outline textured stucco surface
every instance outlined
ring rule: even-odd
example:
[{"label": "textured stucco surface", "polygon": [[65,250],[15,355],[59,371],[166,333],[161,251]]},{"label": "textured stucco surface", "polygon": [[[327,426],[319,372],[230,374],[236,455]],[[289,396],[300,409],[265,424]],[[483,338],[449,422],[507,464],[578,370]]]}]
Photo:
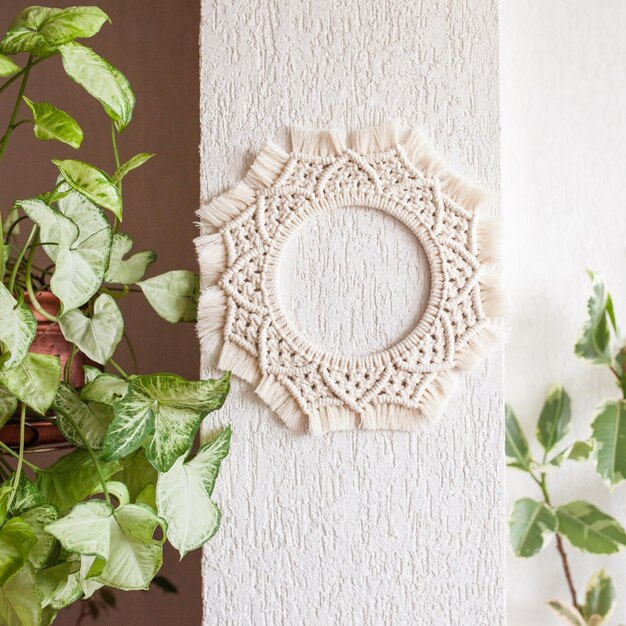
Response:
[{"label": "textured stucco surface", "polygon": [[[427,433],[353,432],[313,438],[288,431],[254,395],[248,385],[235,380],[227,405],[213,422],[233,424],[232,452],[224,466],[214,494],[223,511],[222,529],[205,550],[203,565],[205,624],[319,624],[366,625],[395,624],[496,626],[504,623],[504,514],[501,405],[503,384],[501,358],[497,355],[472,375],[463,377],[443,420]],[[456,167],[484,187],[499,190],[497,3],[491,0],[437,1],[262,2],[205,0],[201,28],[201,201],[237,181],[265,138],[284,139],[287,124],[359,126],[398,116],[428,129],[436,145]],[[392,340],[408,330],[422,303],[425,287],[419,276],[424,256],[411,247],[411,237],[389,217],[360,215],[355,209],[346,215],[328,215],[296,239],[283,263],[285,305],[314,339],[358,353]],[[203,374],[212,373],[205,361]]]},{"label": "textured stucco surface", "polygon": [[[587,2],[583,0],[521,0],[502,3],[501,21],[502,83],[502,200],[506,221],[506,263],[516,315],[506,353],[506,393],[530,437],[550,382],[562,381],[573,399],[572,435],[587,438],[593,410],[602,398],[618,395],[606,371],[594,368],[573,356],[573,347],[583,320],[590,284],[584,268],[592,268],[605,277],[614,297],[617,316],[623,330],[626,318],[626,290],[624,280],[626,213],[622,194],[626,167],[626,39],[623,32],[626,21],[626,4],[618,0]],[[508,605],[510,626],[556,626],[563,623],[546,608],[545,601],[554,598],[569,599],[554,543],[538,556],[525,561],[508,556]],[[610,494],[589,463],[582,465],[572,463],[549,477],[553,502],[560,505],[575,499],[588,499],[626,525],[626,485],[621,484]],[[607,623],[611,626],[626,623],[626,554],[601,558],[569,549],[575,583],[581,596],[592,573],[604,566],[615,581],[619,608]],[[507,473],[507,507],[521,496],[541,497],[535,485],[522,474],[512,470]]]}]

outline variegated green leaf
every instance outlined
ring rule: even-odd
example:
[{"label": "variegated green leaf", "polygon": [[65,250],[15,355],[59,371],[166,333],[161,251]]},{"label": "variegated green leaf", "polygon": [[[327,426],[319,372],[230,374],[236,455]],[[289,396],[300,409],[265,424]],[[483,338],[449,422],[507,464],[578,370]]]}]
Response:
[{"label": "variegated green leaf", "polygon": [[112,176],[112,180],[116,183],[120,182],[129,172],[140,167],[155,155],[151,153],[139,153],[120,166]]},{"label": "variegated green leaf", "polygon": [[43,529],[46,525],[54,521],[58,518],[58,512],[56,508],[48,504],[43,504],[30,509],[21,514],[21,518],[30,528],[37,538],[37,543],[34,545],[29,554],[29,560],[35,569],[37,570],[44,566],[54,547],[55,539]]},{"label": "variegated green leaf", "polygon": [[37,541],[37,537],[28,525],[17,516],[6,521],[0,530],[0,588],[27,563],[29,553]]},{"label": "variegated green leaf", "polygon": [[174,270],[143,281],[137,282],[151,306],[162,318],[171,323],[186,322],[195,322],[197,318],[197,307],[199,292],[199,283],[197,275],[190,271],[184,270]]},{"label": "variegated green leaf", "polygon": [[99,372],[97,376],[90,381],[81,389],[80,394],[82,400],[96,402],[113,406],[127,394],[129,385],[127,381],[113,375],[107,373]]},{"label": "variegated green leaf", "polygon": [[19,304],[4,285],[0,282],[0,340],[11,355],[4,364],[4,368],[10,368],[20,363],[28,353],[36,332],[37,324],[34,316],[25,303]]},{"label": "variegated green leaf", "polygon": [[[39,505],[43,504],[44,498],[42,494],[36,486],[30,481],[23,471],[20,475],[18,484],[11,503],[10,512],[12,516],[22,516],[24,512]],[[6,486],[14,487],[16,475],[13,472],[2,484],[2,490]]]},{"label": "variegated green leaf", "polygon": [[553,600],[548,602],[548,604],[555,612],[558,615],[562,618],[571,626],[587,626],[585,619],[581,615],[579,611],[574,607],[555,600]]},{"label": "variegated green leaf", "polygon": [[582,614],[590,624],[595,615],[595,622],[599,624],[609,617],[612,612],[615,605],[615,591],[613,583],[611,579],[604,570],[600,570],[593,575],[588,584],[585,595],[585,603],[582,608]]},{"label": "variegated green leaf", "polygon": [[598,407],[592,425],[592,437],[595,443],[594,452],[597,473],[612,487],[626,478],[626,400],[607,400]]},{"label": "variegated green leaf", "polygon": [[24,100],[32,112],[34,121],[34,134],[37,139],[44,140],[56,140],[71,146],[76,149],[80,148],[83,138],[83,133],[77,122],[68,114],[49,103],[44,102],[40,103],[35,103],[24,96]]},{"label": "variegated green leaf", "polygon": [[10,77],[19,72],[21,68],[10,58],[4,55],[0,54],[0,76],[5,77]]},{"label": "variegated green leaf", "polygon": [[106,282],[128,285],[135,283],[141,280],[148,268],[156,259],[156,254],[151,251],[144,251],[136,253],[127,259],[122,258],[132,249],[133,241],[128,235],[117,233],[114,235],[109,266],[105,278]]},{"label": "variegated green leaf", "polygon": [[547,453],[566,435],[569,429],[571,414],[571,402],[569,396],[562,386],[556,384],[549,391],[540,415],[537,427],[537,438]]},{"label": "variegated green leaf", "polygon": [[17,408],[17,399],[14,395],[0,385],[0,429],[4,426],[14,414]]},{"label": "variegated green leaf", "polygon": [[520,557],[531,557],[543,549],[555,534],[557,526],[557,519],[554,513],[546,504],[527,498],[522,498],[515,503],[509,522],[509,536],[511,545],[516,555]]},{"label": "variegated green leaf", "polygon": [[511,466],[528,472],[530,458],[530,454],[527,440],[511,407],[507,404],[505,408],[506,440],[505,438],[505,453],[510,465]]},{"label": "variegated green leaf", "polygon": [[113,476],[113,480],[123,483],[128,489],[131,502],[136,502],[138,497],[143,490],[150,485],[156,485],[157,481],[157,472],[147,459],[144,451],[141,449],[135,452],[132,456],[123,460],[124,467],[119,473]]}]

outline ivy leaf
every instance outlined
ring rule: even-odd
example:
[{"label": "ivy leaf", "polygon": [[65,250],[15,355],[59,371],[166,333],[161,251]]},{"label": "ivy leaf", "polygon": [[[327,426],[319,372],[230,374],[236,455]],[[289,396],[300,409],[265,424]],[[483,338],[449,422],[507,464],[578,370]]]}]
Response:
[{"label": "ivy leaf", "polygon": [[104,404],[82,401],[78,393],[69,385],[65,383],[61,383],[52,407],[57,416],[57,423],[65,438],[73,445],[80,448],[84,448],[85,444],[78,431],[67,417],[69,415],[91,447],[96,450],[101,448],[108,428],[113,418],[113,412],[112,408]]},{"label": "ivy leaf", "polygon": [[571,626],[588,626],[585,620],[581,615],[579,611],[574,607],[560,602],[560,601],[553,600],[548,602],[548,605],[554,610],[556,614],[563,618]]},{"label": "ivy leaf", "polygon": [[58,168],[65,181],[75,190],[97,205],[110,210],[121,222],[122,216],[122,198],[117,187],[105,172],[85,162],[76,160],[56,160],[51,160]]},{"label": "ivy leaf", "polygon": [[620,524],[612,517],[604,513],[588,502],[582,501],[574,501],[556,509],[560,534],[564,535],[572,545],[584,551],[596,554],[611,554],[619,551],[626,543],[626,533]]},{"label": "ivy leaf", "polygon": [[6,626],[41,626],[42,614],[34,570],[28,563],[0,588],[0,623]]},{"label": "ivy leaf", "polygon": [[[44,496],[47,503],[54,505],[60,512],[64,512],[96,491],[100,485],[100,478],[96,467],[87,450],[77,449],[59,459],[52,465],[37,472],[37,485]],[[99,457],[100,466],[106,480],[119,471],[122,467],[118,461],[106,462]]]},{"label": "ivy leaf", "polygon": [[52,403],[56,394],[61,378],[61,367],[59,358],[55,356],[33,353],[28,353],[22,361],[17,365],[0,373],[0,381],[11,393],[38,413],[44,415]]},{"label": "ivy leaf", "polygon": [[43,567],[47,561],[54,547],[55,539],[43,529],[46,525],[54,521],[58,518],[58,512],[53,505],[43,504],[32,508],[21,515],[21,519],[28,525],[38,540],[29,553],[29,559],[34,568],[37,570]]},{"label": "ivy leaf", "polygon": [[88,317],[81,311],[77,309],[70,311],[59,318],[59,325],[65,338],[70,342],[76,344],[81,351],[94,361],[103,365],[112,357],[122,337],[124,322],[119,308],[112,296],[105,294],[100,294],[94,304],[94,311],[92,317]]},{"label": "ivy leaf", "polygon": [[129,386],[128,382],[116,376],[107,373],[99,372],[97,376],[85,385],[80,392],[80,396],[83,401],[90,401],[113,406],[127,394]]},{"label": "ivy leaf", "polygon": [[115,123],[118,131],[123,130],[131,120],[135,99],[129,83],[125,76],[116,68],[89,48],[78,43],[73,42],[60,47],[64,69],[69,77],[83,87],[86,91],[100,102],[109,116]]},{"label": "ivy leaf", "polygon": [[585,596],[585,603],[582,609],[582,613],[586,620],[590,623],[593,616],[597,616],[596,621],[598,624],[605,620],[611,613],[615,604],[615,590],[611,579],[604,570],[600,570],[593,575],[588,584]]},{"label": "ivy leaf", "polygon": [[128,235],[117,233],[113,236],[113,241],[109,266],[105,278],[106,282],[128,285],[138,282],[144,276],[147,269],[156,259],[156,254],[151,251],[138,252],[128,259],[122,258],[132,249],[133,241]]},{"label": "ivy leaf", "polygon": [[124,465],[122,470],[113,476],[112,480],[120,482],[127,486],[131,502],[135,502],[142,491],[150,485],[156,485],[158,475],[156,470],[147,459],[143,450],[139,450],[130,457],[124,460]]},{"label": "ivy leaf", "polygon": [[219,509],[211,499],[212,494],[221,463],[229,452],[231,429],[228,427],[211,438],[209,442],[201,447],[192,459],[179,458],[168,472],[159,475],[157,486],[157,504],[158,510],[168,524],[168,538],[171,544],[179,550],[181,557],[206,543],[217,531],[220,524],[221,514]]},{"label": "ivy leaf", "polygon": [[32,112],[34,120],[34,134],[37,139],[44,140],[49,140],[53,139],[66,144],[76,149],[80,148],[83,138],[83,133],[79,125],[70,115],[48,103],[37,103],[33,102],[24,96],[23,99]]},{"label": "ivy leaf", "polygon": [[11,354],[3,366],[6,368],[10,368],[20,363],[28,353],[36,332],[37,324],[34,316],[25,303],[19,304],[2,282],[0,285],[0,318],[2,322],[0,326],[0,340]]},{"label": "ivy leaf", "polygon": [[115,183],[119,183],[129,172],[138,168],[148,161],[151,157],[156,156],[152,153],[139,153],[120,166],[113,175],[112,179]]},{"label": "ivy leaf", "polygon": [[595,443],[594,447],[597,473],[605,480],[609,486],[613,486],[626,478],[626,400],[607,400],[598,407],[592,425],[592,438]]},{"label": "ivy leaf", "polygon": [[0,429],[4,426],[14,414],[17,408],[17,398],[1,386],[0,387]]},{"label": "ivy leaf", "polygon": [[174,270],[143,281],[137,282],[151,306],[162,318],[171,323],[186,322],[195,322],[197,318],[197,307],[199,291],[199,283],[197,274],[187,270]]},{"label": "ivy leaf", "polygon": [[5,522],[0,531],[0,587],[3,585],[27,563],[30,551],[37,542],[37,537],[26,523],[18,517],[14,517]]},{"label": "ivy leaf", "polygon": [[4,55],[0,54],[0,76],[5,77],[10,77],[19,72],[21,68],[10,58]]},{"label": "ivy leaf", "polygon": [[102,571],[94,578],[99,582],[112,587],[125,590],[146,589],[162,564],[162,542],[153,539],[154,531],[159,527],[165,530],[163,522],[148,506],[129,504],[114,510],[108,503],[100,500],[93,500],[76,505],[68,515],[47,526],[46,530],[56,537],[66,550],[80,554],[96,556],[97,570],[103,562]]},{"label": "ivy leaf", "polygon": [[596,364],[609,364],[611,359],[609,350],[610,336],[609,321],[615,327],[612,299],[602,280],[592,272],[588,272],[592,282],[592,293],[587,303],[588,317],[584,324],[579,338],[575,346],[575,354]]},{"label": "ivy leaf", "polygon": [[528,471],[529,467],[530,455],[527,440],[510,405],[507,404],[505,408],[505,425],[506,431],[505,452],[507,459],[509,459],[509,466]]},{"label": "ivy leaf", "polygon": [[169,373],[135,377],[132,381],[127,395],[115,405],[115,418],[109,429],[104,442],[103,455],[106,459],[118,459],[127,455],[143,445],[148,459],[158,471],[164,472],[170,469],[178,457],[184,455],[190,448],[200,423],[208,413],[221,408],[229,389],[229,374],[220,379],[199,381],[188,381],[181,377]]},{"label": "ivy leaf", "polygon": [[547,453],[566,435],[569,429],[571,414],[571,402],[569,396],[562,386],[556,384],[549,391],[540,415],[537,427],[537,438]]},{"label": "ivy leaf", "polygon": [[543,549],[555,534],[557,527],[557,519],[554,512],[545,504],[526,497],[515,502],[509,522],[509,534],[511,546],[517,556],[526,558],[535,555]]}]

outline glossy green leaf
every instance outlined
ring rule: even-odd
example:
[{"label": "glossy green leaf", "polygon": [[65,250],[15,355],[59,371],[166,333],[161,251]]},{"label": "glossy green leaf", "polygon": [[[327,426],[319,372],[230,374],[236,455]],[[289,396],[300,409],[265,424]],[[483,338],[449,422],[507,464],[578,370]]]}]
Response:
[{"label": "glossy green leaf", "polygon": [[105,278],[106,282],[128,285],[135,283],[141,280],[145,274],[148,268],[156,259],[156,254],[151,251],[145,251],[139,252],[126,259],[122,258],[132,249],[133,241],[128,235],[117,233],[114,235],[109,266]]},{"label": "glossy green leaf", "polygon": [[127,486],[131,502],[136,502],[138,496],[148,485],[156,485],[157,481],[157,471],[147,459],[144,451],[140,449],[135,452],[132,456],[123,460],[123,469],[118,473],[113,476],[113,480],[121,482]]},{"label": "glossy green leaf", "polygon": [[537,438],[547,453],[567,434],[570,425],[571,411],[571,402],[569,396],[562,386],[556,384],[549,391],[540,415],[537,427]]},{"label": "glossy green leaf", "polygon": [[584,551],[596,554],[611,554],[619,551],[626,543],[626,533],[620,524],[612,517],[604,513],[588,502],[582,501],[574,501],[556,509],[559,525],[559,533],[566,537],[572,545]]},{"label": "glossy green leaf", "polygon": [[17,398],[7,390],[0,385],[0,429],[4,426],[14,414],[17,408]]},{"label": "glossy green leaf", "polygon": [[0,586],[4,585],[19,570],[27,563],[30,551],[37,542],[37,537],[28,525],[18,517],[14,517],[5,522],[0,531]]},{"label": "glossy green leaf", "polygon": [[54,400],[61,378],[61,367],[59,358],[55,356],[33,353],[28,353],[22,361],[17,365],[0,373],[0,382],[20,400],[37,412],[44,415]]},{"label": "glossy green leaf", "polygon": [[105,172],[85,162],[76,160],[52,160],[53,163],[58,167],[61,174],[67,183],[75,190],[97,205],[110,210],[118,219],[122,220],[122,198],[117,187]]},{"label": "glossy green leaf", "polygon": [[117,402],[127,394],[129,385],[128,382],[116,376],[107,373],[99,372],[99,375],[86,384],[80,391],[80,396],[83,401],[90,401],[114,406]]},{"label": "glossy green leaf", "polygon": [[77,309],[70,311],[59,318],[59,324],[65,338],[78,346],[81,351],[94,361],[103,365],[112,357],[122,337],[124,324],[123,317],[115,300],[109,294],[102,294],[95,300],[93,315],[89,318],[81,311]]},{"label": "glossy green leaf", "polygon": [[101,10],[94,6],[70,7],[62,9],[36,6],[32,6],[23,10],[11,24],[8,31],[0,43],[0,51],[6,54],[16,54],[22,52],[31,52],[37,56],[47,56],[55,51],[57,47],[79,38],[87,38],[96,34],[108,19],[107,15]]},{"label": "glossy green leaf", "polygon": [[574,607],[555,600],[553,600],[548,602],[548,604],[565,622],[571,626],[587,626],[587,623],[578,610]]},{"label": "glossy green leaf", "polygon": [[162,472],[168,471],[177,459],[188,452],[201,422],[208,413],[221,408],[228,392],[230,378],[228,374],[220,380],[188,381],[181,377],[169,374],[148,375],[132,379],[128,394],[115,405],[115,418],[105,438],[103,456],[109,459],[118,459],[129,454],[143,444],[148,459],[156,469]]},{"label": "glossy green leaf", "polygon": [[[55,506],[60,512],[64,512],[96,491],[100,485],[100,480],[96,467],[87,450],[78,449],[62,457],[53,464],[37,473],[37,485],[44,495],[46,502]],[[100,458],[100,463],[105,479],[109,478],[119,471],[122,467],[118,461],[106,462]]]},{"label": "glossy green leaf", "polygon": [[510,466],[527,471],[529,466],[530,454],[527,440],[510,405],[507,404],[505,408],[505,427],[506,431],[505,448],[505,453]]},{"label": "glossy green leaf", "polygon": [[41,626],[42,614],[36,581],[35,574],[31,565],[28,563],[0,588],[0,623],[4,626]]},{"label": "glossy green leaf", "polygon": [[120,166],[112,176],[112,180],[116,183],[120,182],[129,172],[140,167],[155,155],[152,153],[139,153]]},{"label": "glossy green leaf", "polygon": [[202,446],[194,457],[186,460],[180,456],[169,471],[159,475],[157,486],[157,505],[159,514],[163,516],[168,525],[168,538],[171,544],[178,549],[182,557],[187,553],[203,545],[217,532],[220,524],[221,514],[219,509],[211,499],[212,494],[221,463],[229,452],[231,429],[228,427],[212,437],[208,443]]},{"label": "glossy green leaf", "polygon": [[197,318],[197,306],[199,291],[199,284],[197,275],[187,270],[174,270],[143,281],[137,282],[151,306],[162,318],[171,323],[186,322],[195,322]]},{"label": "glossy green leaf", "polygon": [[594,452],[597,473],[612,487],[626,478],[626,400],[606,400],[597,408],[592,425],[592,436],[594,443]]},{"label": "glossy green leaf", "polygon": [[33,102],[24,96],[24,100],[32,112],[34,121],[34,131],[35,137],[41,140],[56,140],[71,146],[76,149],[80,148],[83,138],[83,133],[79,125],[70,115],[50,104],[45,102],[39,103]]},{"label": "glossy green leaf", "polygon": [[25,303],[19,304],[2,282],[0,282],[0,324],[0,340],[4,345],[6,350],[10,351],[10,356],[4,364],[4,368],[10,368],[19,364],[28,353],[36,332],[37,324],[33,314]]},{"label": "glossy green leaf", "polygon": [[0,77],[10,77],[19,72],[21,68],[10,58],[4,55],[0,54]]},{"label": "glossy green leaf", "polygon": [[44,530],[44,527],[58,518],[58,514],[57,510],[53,505],[43,504],[30,509],[21,514],[21,518],[30,528],[37,538],[37,543],[34,545],[29,554],[29,559],[34,568],[37,570],[44,566],[54,548],[55,540],[51,535]]},{"label": "glossy green leaf", "polygon": [[52,407],[57,416],[57,424],[65,437],[73,446],[85,448],[85,441],[95,450],[102,448],[104,438],[108,428],[113,419],[113,411],[111,407],[104,404],[92,402],[83,402],[78,393],[69,384],[61,383]]},{"label": "glossy green leaf", "polygon": [[588,584],[585,595],[585,603],[582,608],[582,614],[589,622],[593,616],[597,616],[595,621],[599,624],[610,615],[615,605],[615,590],[611,579],[604,570],[600,570],[593,575]]},{"label": "glossy green leaf", "polygon": [[584,324],[575,347],[575,354],[596,364],[610,364],[610,330],[609,323],[614,321],[612,300],[602,280],[590,271],[589,275],[592,281],[592,293],[587,303],[588,317]]},{"label": "glossy green leaf", "polygon": [[516,555],[520,557],[531,557],[543,549],[555,534],[557,527],[557,519],[554,512],[545,504],[526,497],[515,502],[509,521],[509,536],[511,545]]},{"label": "glossy green leaf", "polygon": [[74,42],[60,47],[64,69],[69,76],[102,104],[106,112],[115,121],[117,129],[121,131],[131,120],[135,100],[129,83],[125,76],[116,68],[89,48]]}]

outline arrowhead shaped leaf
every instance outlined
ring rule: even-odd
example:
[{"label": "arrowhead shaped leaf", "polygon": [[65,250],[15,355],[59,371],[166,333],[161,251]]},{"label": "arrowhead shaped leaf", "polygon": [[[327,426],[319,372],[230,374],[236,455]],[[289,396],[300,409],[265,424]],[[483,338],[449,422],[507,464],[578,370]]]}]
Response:
[{"label": "arrowhead shaped leaf", "polygon": [[80,396],[83,401],[90,401],[113,406],[127,394],[129,386],[128,382],[116,376],[99,371],[99,375],[94,378],[83,387],[80,392]]},{"label": "arrowhead shaped leaf", "polygon": [[33,115],[35,124],[34,129],[35,137],[41,140],[49,140],[53,139],[71,146],[76,149],[80,148],[83,138],[83,133],[80,127],[72,117],[63,111],[48,103],[37,103],[33,102],[24,96],[23,98]]},{"label": "arrowhead shaped leaf", "polygon": [[37,538],[37,543],[34,545],[29,554],[29,559],[34,568],[37,570],[44,566],[54,547],[55,541],[54,537],[45,531],[44,527],[58,518],[58,513],[55,507],[47,504],[44,504],[30,509],[21,515],[21,519],[26,523]]},{"label": "arrowhead shaped leaf", "polygon": [[109,266],[105,278],[106,282],[128,285],[138,282],[144,276],[147,269],[156,259],[156,254],[151,251],[138,252],[128,259],[122,258],[132,249],[133,241],[129,236],[121,233],[116,233],[113,238],[113,242]]},{"label": "arrowhead shaped leaf", "polygon": [[24,359],[17,365],[0,373],[0,381],[11,393],[38,413],[44,415],[52,403],[56,394],[61,378],[61,367],[59,358],[55,356],[33,353],[28,353]]},{"label": "arrowhead shaped leaf", "polygon": [[559,527],[559,533],[565,536],[572,545],[584,551],[596,554],[611,554],[619,551],[626,543],[626,533],[620,524],[615,519],[601,511],[586,501],[574,501],[556,509]]},{"label": "arrowhead shaped leaf", "polygon": [[4,55],[0,54],[0,76],[5,77],[10,77],[19,72],[21,68],[10,58]]},{"label": "arrowhead shaped leaf", "polygon": [[157,487],[157,504],[158,510],[168,524],[168,538],[171,544],[178,549],[182,557],[187,553],[203,545],[217,532],[220,524],[221,514],[211,497],[222,460],[226,457],[229,451],[231,428],[227,427],[199,449],[194,458],[185,460],[182,456],[177,460],[169,471],[159,476]]},{"label": "arrowhead shaped leaf", "polygon": [[569,396],[562,386],[555,385],[550,389],[540,415],[537,427],[537,438],[547,453],[566,435],[569,429],[571,414],[571,402]]},{"label": "arrowhead shaped leaf", "polygon": [[4,426],[14,414],[17,408],[17,398],[12,394],[2,387],[0,385],[0,429]]},{"label": "arrowhead shaped leaf", "polygon": [[583,616],[589,621],[594,615],[602,618],[602,621],[610,615],[615,605],[615,590],[611,579],[604,570],[600,570],[593,575],[588,584],[585,596],[585,603],[582,609]]},{"label": "arrowhead shaped leaf", "polygon": [[530,455],[527,440],[511,407],[507,404],[505,408],[506,424],[506,429],[505,452],[507,459],[509,459],[509,465],[527,471],[529,467]]},{"label": "arrowhead shaped leaf", "polygon": [[517,556],[526,558],[537,554],[550,541],[557,529],[557,519],[553,511],[546,505],[528,498],[522,498],[515,503],[509,522],[509,533],[511,546]]},{"label": "arrowhead shaped leaf", "polygon": [[3,366],[6,368],[10,368],[20,363],[28,353],[36,332],[37,324],[34,316],[25,303],[19,304],[4,285],[0,282],[0,318],[2,322],[0,326],[0,340],[11,354]]},{"label": "arrowhead shaped leaf", "polygon": [[116,459],[128,455],[143,444],[148,459],[157,470],[164,472],[169,470],[177,458],[185,454],[190,448],[200,423],[208,413],[221,408],[229,389],[229,374],[218,380],[188,381],[178,376],[167,374],[150,375],[133,378],[127,395],[115,405],[115,418],[105,438],[103,453],[106,459]]},{"label": "arrowhead shaped leaf", "polygon": [[594,448],[597,472],[609,485],[613,486],[626,478],[626,402],[622,400],[607,400],[598,407],[592,425],[592,436],[595,443]]},{"label": "arrowhead shaped leaf", "polygon": [[34,571],[29,563],[22,568],[13,577],[0,588],[0,623],[4,626],[41,626],[42,614]]},{"label": "arrowhead shaped leaf", "polygon": [[195,322],[197,318],[197,306],[199,290],[199,284],[197,275],[190,271],[184,270],[174,270],[141,282],[137,282],[151,306],[162,318],[171,323],[186,322]]},{"label": "arrowhead shaped leaf", "polygon": [[59,324],[65,338],[69,341],[76,344],[81,351],[94,361],[103,365],[112,357],[118,344],[122,337],[124,324],[122,315],[114,299],[109,294],[102,294],[95,300],[93,316],[88,318],[82,311],[76,309],[68,312],[59,318]]},{"label": "arrowhead shaped leaf", "polygon": [[119,182],[131,171],[138,168],[155,155],[151,153],[139,153],[120,166],[113,175],[112,179],[115,183]]},{"label": "arrowhead shaped leaf", "polygon": [[37,541],[37,537],[27,524],[18,517],[14,517],[5,522],[0,531],[0,586],[3,585],[25,565],[28,560],[28,556],[31,550]]}]

